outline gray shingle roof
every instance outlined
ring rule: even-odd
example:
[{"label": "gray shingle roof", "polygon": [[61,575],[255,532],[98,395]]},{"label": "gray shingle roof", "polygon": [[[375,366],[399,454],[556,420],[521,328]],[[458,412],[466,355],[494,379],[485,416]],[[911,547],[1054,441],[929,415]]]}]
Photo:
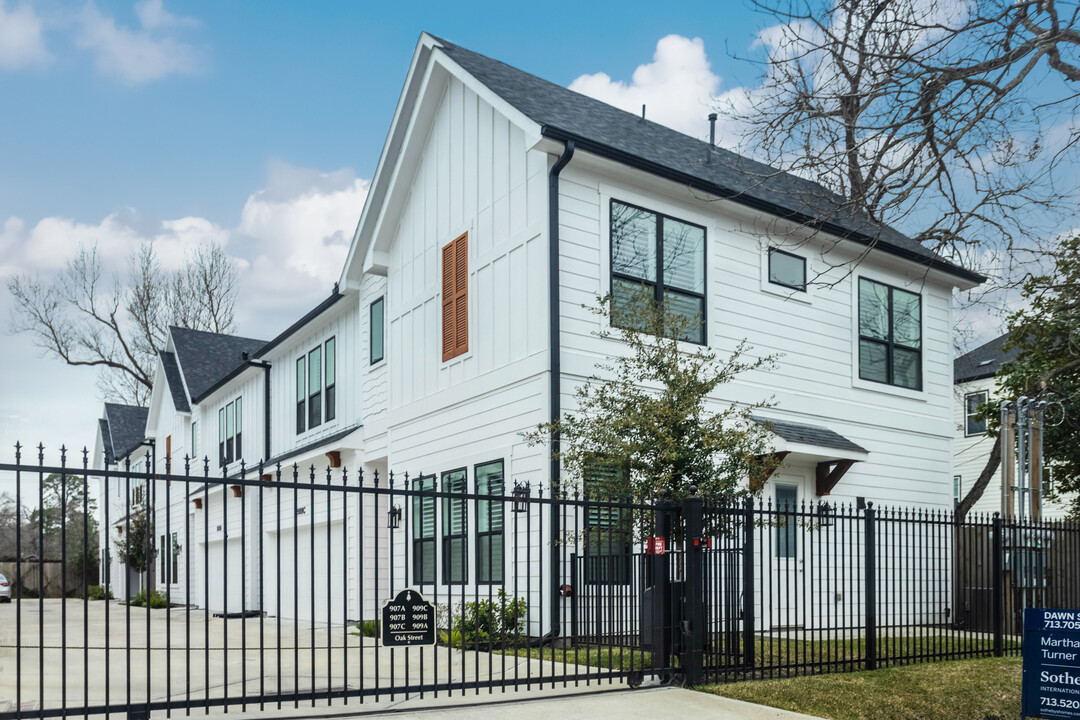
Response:
[{"label": "gray shingle roof", "polygon": [[251,357],[267,343],[262,340],[253,339],[181,328],[171,326],[170,331],[173,341],[177,360],[187,383],[187,388],[192,399],[200,397],[204,392],[244,362],[243,356],[245,352]]},{"label": "gray shingle roof", "polygon": [[105,419],[109,440],[105,445],[111,452],[112,462],[123,458],[144,442],[149,409],[145,407],[117,404],[105,403]]},{"label": "gray shingle roof", "polygon": [[755,421],[762,425],[769,424],[772,433],[787,441],[797,443],[827,448],[860,452],[867,452],[865,449],[832,430],[823,427],[759,417],[755,417]]},{"label": "gray shingle roof", "polygon": [[102,418],[99,421],[99,433],[102,441],[103,451],[103,459],[106,464],[110,464],[115,462],[108,422],[106,419]]},{"label": "gray shingle roof", "polygon": [[954,383],[961,383],[979,379],[993,377],[1003,363],[1016,357],[1020,348],[1014,347],[1007,351],[1002,349],[1009,338],[1007,333],[990,341],[959,357],[954,360]]},{"label": "gray shingle roof", "polygon": [[[541,126],[544,135],[562,140],[571,139],[603,148],[613,159],[702,187],[706,190],[781,217],[789,217],[798,222],[814,221],[826,230],[865,244],[876,243],[881,250],[935,267],[968,281],[981,282],[986,278],[950,262],[891,227],[877,225],[864,216],[851,214],[842,206],[839,197],[816,183],[775,169],[722,148],[713,147],[711,162],[706,163],[707,143],[537,77],[444,40],[435,38],[448,56],[511,105]],[[584,147],[595,152],[597,147]]]},{"label": "gray shingle roof", "polygon": [[180,412],[190,412],[190,406],[184,391],[183,382],[177,362],[174,354],[169,352],[161,351],[160,354],[168,387],[176,410]]}]

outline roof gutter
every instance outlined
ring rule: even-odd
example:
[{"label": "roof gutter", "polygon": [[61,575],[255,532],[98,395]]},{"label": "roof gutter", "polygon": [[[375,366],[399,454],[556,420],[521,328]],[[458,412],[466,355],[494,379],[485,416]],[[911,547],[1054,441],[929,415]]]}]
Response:
[{"label": "roof gutter", "polygon": [[873,237],[826,222],[722,186],[708,182],[691,175],[642,158],[638,156],[582,137],[550,125],[543,125],[540,132],[543,136],[569,144],[573,143],[583,150],[717,196],[795,223],[818,229],[904,259],[909,260],[969,281],[981,284],[987,280],[985,276],[950,263],[933,260],[906,249],[877,243]]},{"label": "roof gutter", "polygon": [[[552,423],[557,423],[561,417],[561,355],[560,286],[559,178],[561,172],[573,157],[576,147],[575,140],[568,138],[563,151],[549,171],[549,349],[549,391]],[[552,506],[550,525],[551,535],[551,553],[550,560],[552,577],[550,583],[551,637],[556,637],[559,631],[560,577],[561,544],[558,537],[561,531],[557,488],[560,482],[561,466],[559,458],[560,442],[558,430],[553,429],[550,437],[551,447],[550,476]]]}]

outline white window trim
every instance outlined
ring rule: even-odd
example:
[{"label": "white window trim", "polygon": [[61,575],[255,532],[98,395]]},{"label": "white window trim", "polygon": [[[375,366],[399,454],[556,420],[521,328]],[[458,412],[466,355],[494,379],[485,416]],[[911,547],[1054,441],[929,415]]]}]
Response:
[{"label": "white window trim", "polygon": [[[773,242],[763,242],[760,257],[760,274],[761,290],[769,294],[806,305],[812,305],[814,300],[814,286],[810,279],[814,276],[814,269],[809,255],[784,247],[781,243]],[[769,279],[769,264],[770,252],[774,249],[800,257],[805,261],[806,286],[804,291],[798,290],[773,283]]]},{"label": "white window trim", "polygon": [[[930,383],[926,372],[927,316],[926,286],[860,265],[849,276],[851,304],[851,367],[852,387],[856,389],[903,397],[923,402],[929,402],[928,388]],[[920,299],[920,316],[921,320],[920,337],[920,376],[922,380],[922,390],[916,390],[883,383],[865,380],[859,377],[859,279],[864,278],[917,294]],[[919,289],[911,289],[916,285]]]},{"label": "white window trim", "polygon": [[[611,287],[611,200],[622,201],[671,218],[702,226],[706,232],[704,265],[706,282],[704,297],[706,324],[703,344],[680,340],[678,344],[681,351],[692,353],[703,347],[715,347],[714,342],[717,338],[714,328],[719,312],[715,303],[719,295],[715,290],[720,270],[712,265],[715,255],[713,248],[721,231],[714,218],[664,196],[652,194],[644,194],[629,187],[600,183],[599,192],[600,234],[598,238],[599,266],[597,296],[607,295]],[[619,328],[612,325],[610,313],[598,314],[599,330],[617,332]]]},{"label": "white window trim", "polygon": [[[318,335],[309,335],[306,341],[296,343],[289,365],[290,381],[290,430],[287,436],[296,440],[320,437],[328,429],[335,429],[340,425],[341,415],[341,383],[337,382],[337,377],[341,375],[341,327],[334,325],[324,326],[324,331]],[[295,390],[297,360],[301,357],[305,359],[305,387],[309,380],[309,355],[317,347],[321,348],[321,405],[322,419],[319,424],[313,428],[308,425],[310,396],[305,388],[304,406],[305,416],[305,430],[297,434],[295,421],[297,404]],[[330,420],[325,419],[326,411],[326,343],[333,338],[335,342],[335,417]],[[316,344],[314,337],[322,337]]]},{"label": "white window trim", "polygon": [[980,404],[986,403],[989,399],[989,392],[985,390],[966,392],[963,399],[963,431],[965,437],[981,437],[985,435],[985,431],[980,433],[968,433],[968,421],[971,415],[968,411],[968,398],[974,395],[981,395],[985,396]]}]

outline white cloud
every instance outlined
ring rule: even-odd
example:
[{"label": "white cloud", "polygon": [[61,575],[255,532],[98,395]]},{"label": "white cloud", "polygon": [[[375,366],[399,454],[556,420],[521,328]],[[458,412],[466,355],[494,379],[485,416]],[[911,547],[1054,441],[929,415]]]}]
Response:
[{"label": "white cloud", "polygon": [[51,57],[45,47],[42,35],[42,23],[31,4],[25,3],[6,9],[4,1],[0,0],[0,69],[12,70],[47,63]]},{"label": "white cloud", "polygon": [[165,11],[159,0],[150,0],[135,7],[143,29],[135,30],[118,26],[113,18],[103,15],[93,3],[86,4],[80,19],[81,28],[77,40],[78,45],[95,53],[95,64],[100,73],[117,77],[132,85],[145,83],[173,74],[191,74],[200,70],[202,65],[200,55],[192,45],[162,30],[171,27],[193,23],[189,18],[179,18]]},{"label": "white cloud", "polygon": [[138,17],[143,28],[149,30],[167,27],[193,27],[199,24],[197,19],[193,18],[177,16],[164,9],[163,0],[146,0],[135,4],[135,12]]},{"label": "white cloud", "polygon": [[19,272],[50,274],[62,268],[80,247],[96,246],[104,269],[124,274],[130,254],[143,242],[152,242],[163,270],[181,267],[189,250],[206,241],[218,242],[235,261],[240,280],[238,316],[243,333],[268,335],[279,331],[325,295],[339,276],[370,184],[347,169],[324,173],[272,162],[266,186],[249,195],[241,210],[237,227],[224,227],[205,218],[191,216],[161,221],[145,217],[129,209],[111,214],[94,224],[57,216],[44,218],[32,225],[14,216],[0,223],[0,278]]},{"label": "white cloud", "polygon": [[606,72],[580,76],[569,85],[571,89],[631,112],[640,113],[642,104],[646,104],[646,118],[699,138],[708,138],[707,117],[716,101],[722,78],[712,72],[703,41],[699,38],[691,39],[673,34],[659,39],[652,62],[638,66],[633,73],[631,84],[613,80]]}]

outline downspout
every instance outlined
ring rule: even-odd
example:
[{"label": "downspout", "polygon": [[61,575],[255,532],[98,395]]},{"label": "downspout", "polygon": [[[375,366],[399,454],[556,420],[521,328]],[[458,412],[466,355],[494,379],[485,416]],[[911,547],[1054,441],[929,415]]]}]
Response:
[{"label": "downspout", "polygon": [[[559,202],[559,175],[572,158],[575,150],[575,141],[567,140],[564,150],[549,171],[549,345],[550,349],[549,368],[551,422],[558,422],[561,418],[561,368],[560,263]],[[551,454],[550,469],[552,510],[550,524],[551,532],[550,637],[555,639],[559,635],[560,578],[559,574],[561,563],[560,522],[558,497],[561,468],[559,459],[560,441],[558,432],[554,429],[551,434]]]}]

